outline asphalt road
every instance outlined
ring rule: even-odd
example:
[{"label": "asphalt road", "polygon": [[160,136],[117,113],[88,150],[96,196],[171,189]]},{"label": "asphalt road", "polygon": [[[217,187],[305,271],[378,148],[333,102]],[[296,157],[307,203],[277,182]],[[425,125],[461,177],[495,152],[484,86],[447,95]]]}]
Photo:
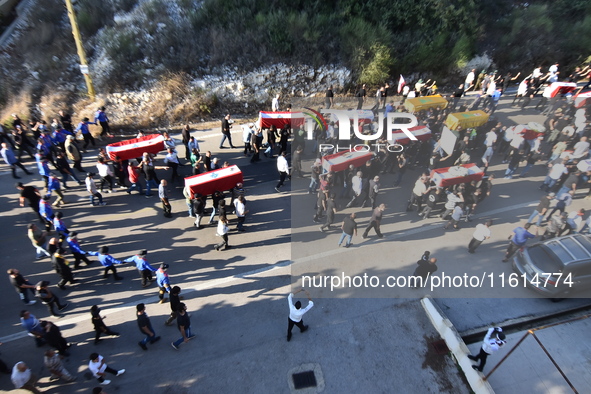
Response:
[{"label": "asphalt road", "polygon": [[[114,367],[129,367],[134,374],[145,372],[157,375],[148,384],[137,375],[110,389],[123,392],[211,392],[228,392],[243,384],[246,392],[287,392],[286,378],[277,379],[277,373],[287,374],[287,366],[317,361],[330,372],[326,392],[363,390],[386,392],[397,379],[389,376],[389,370],[399,370],[405,361],[404,353],[387,358],[380,356],[380,346],[387,344],[390,355],[404,344],[421,342],[422,335],[434,335],[412,302],[425,294],[433,295],[460,332],[515,318],[559,310],[588,302],[585,298],[557,303],[531,297],[535,295],[525,287],[501,288],[498,280],[486,292],[460,288],[419,289],[346,289],[333,292],[326,288],[309,289],[318,305],[314,319],[322,334],[309,342],[297,342],[298,351],[278,344],[284,341],[285,298],[291,283],[297,283],[302,272],[385,276],[411,274],[418,259],[426,249],[438,258],[439,272],[473,276],[511,274],[511,267],[501,261],[508,234],[528,217],[542,195],[537,188],[546,172],[542,164],[535,166],[527,179],[504,180],[500,175],[506,167],[496,155],[490,170],[497,176],[492,196],[480,205],[472,223],[461,223],[461,231],[444,231],[441,219],[419,221],[415,212],[406,213],[404,207],[419,170],[407,172],[400,187],[394,189],[392,175],[383,176],[379,201],[389,204],[382,227],[384,239],[355,237],[353,248],[336,248],[340,230],[321,233],[312,221],[314,198],[306,194],[309,179],[292,178],[292,195],[273,191],[277,176],[274,160],[263,158],[260,163],[250,164],[239,149],[217,150],[218,130],[194,131],[201,146],[244,170],[249,212],[246,233],[230,233],[231,250],[216,253],[211,246],[218,241],[213,226],[196,231],[187,215],[181,182],[171,185],[174,218],[164,219],[157,197],[148,198],[119,190],[105,195],[106,207],[90,207],[83,187],[76,186],[65,194],[70,202],[62,211],[70,229],[78,231],[84,249],[93,250],[108,244],[114,257],[123,259],[146,247],[150,263],[167,262],[172,283],[181,285],[202,333],[198,343],[188,343],[198,349],[193,370],[189,354],[168,358],[168,353],[150,353],[144,361],[134,341],[139,339],[132,307],[146,301],[152,319],[165,319],[169,306],[156,304],[156,287],[142,288],[135,268],[128,264],[119,269],[124,281],[105,280],[97,263],[74,272],[80,282],[57,294],[71,305],[57,321],[67,337],[78,344],[76,360],[69,360],[68,368],[84,373],[85,354],[93,349],[88,311],[91,305],[98,304],[111,319],[106,322],[126,334],[117,339],[106,339],[99,350],[115,362]],[[43,279],[58,282],[48,259],[34,261],[34,251],[26,236],[26,225],[36,219],[30,208],[19,208],[13,180],[4,164],[0,165],[0,225],[7,230],[0,241],[2,269],[17,268],[33,283]],[[0,340],[5,342],[2,358],[13,364],[20,349],[24,351],[20,356],[42,373],[30,339],[24,336],[17,317],[23,305],[7,281],[0,289],[4,310],[0,333]],[[453,362],[434,369],[416,359],[418,381],[405,380],[400,392],[433,392],[429,389],[414,391],[421,379],[439,378],[454,369]],[[476,223],[493,217],[492,238],[483,244],[473,256],[465,250]],[[503,124],[542,120],[532,109],[520,113],[506,105],[508,99],[503,99],[497,113]],[[454,375],[451,382],[443,382],[435,392],[466,392],[461,379]],[[48,393],[82,392],[93,384],[86,380],[83,386],[56,387],[47,383]],[[48,318],[46,307],[37,304],[28,308],[40,319]],[[361,230],[367,223],[371,209],[357,209]],[[37,175],[21,179],[26,184],[43,185]],[[92,168],[95,152],[88,152],[83,167]],[[577,197],[571,209],[585,206],[585,202]],[[353,209],[338,212],[337,223]],[[10,383],[2,379],[0,389],[10,390]],[[361,374],[355,380],[350,371],[359,369]],[[342,354],[326,351],[344,347]],[[234,133],[235,146],[240,139],[240,132]],[[157,332],[166,330],[159,322]],[[428,354],[426,347],[417,352]]]}]

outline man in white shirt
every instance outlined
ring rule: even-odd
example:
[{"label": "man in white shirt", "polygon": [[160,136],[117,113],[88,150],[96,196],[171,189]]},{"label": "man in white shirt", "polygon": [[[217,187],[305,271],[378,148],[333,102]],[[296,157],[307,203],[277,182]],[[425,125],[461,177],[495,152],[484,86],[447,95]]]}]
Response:
[{"label": "man in white shirt", "polygon": [[289,166],[286,157],[286,152],[284,151],[278,156],[277,161],[277,168],[280,174],[280,178],[279,182],[275,188],[276,192],[280,192],[280,187],[283,186],[285,179],[289,174]]},{"label": "man in white shirt", "polygon": [[[308,326],[304,324],[302,319],[303,315],[313,307],[314,303],[311,299],[309,293],[303,289],[301,289],[294,293],[290,293],[288,297],[288,302],[290,311],[288,321],[287,341],[290,341],[292,336],[291,332],[295,324],[303,334],[308,328]],[[303,291],[305,292],[309,301],[308,305],[303,309],[301,309],[301,302],[297,301],[293,304],[293,296],[298,293]]]},{"label": "man in white shirt", "polygon": [[173,148],[168,148],[167,153],[164,159],[164,161],[172,171],[171,179],[171,183],[172,183],[176,180],[175,179],[179,177],[178,172],[177,172],[179,164],[178,155],[175,149]]},{"label": "man in white shirt", "polygon": [[21,389],[30,391],[34,393],[43,393],[35,387],[37,380],[37,378],[27,366],[24,362],[21,361],[15,364],[13,368],[11,376],[11,380],[14,385],[16,389]]},{"label": "man in white shirt", "polygon": [[489,164],[494,152],[493,146],[494,146],[497,140],[497,135],[493,129],[486,134],[486,137],[485,142],[486,148],[485,152],[482,158],[483,163],[486,169],[489,165]]},{"label": "man in white shirt", "polygon": [[361,194],[363,190],[363,184],[362,173],[361,171],[357,171],[356,175],[354,175],[351,179],[351,189],[353,192],[353,196],[352,198],[346,206],[347,209],[357,203],[355,202],[360,199]]},{"label": "man in white shirt", "polygon": [[580,210],[569,213],[566,220],[566,225],[564,229],[560,235],[563,235],[566,231],[566,236],[577,232],[577,230],[583,221],[583,217],[585,213],[585,209],[580,209]]},{"label": "man in white shirt", "polygon": [[108,186],[108,193],[112,193],[113,185],[113,179],[114,175],[108,164],[105,162],[104,158],[100,157],[96,165],[97,170],[100,177],[101,177],[100,182],[100,191],[103,192],[104,186],[106,183]]},{"label": "man in white shirt", "polygon": [[243,227],[243,223],[245,222],[245,217],[248,212],[246,209],[245,204],[244,196],[243,195],[239,195],[234,201],[233,203],[235,207],[235,212],[238,220],[237,225],[237,230],[240,231],[245,231],[247,230]]},{"label": "man in white shirt", "polygon": [[125,373],[125,369],[118,370],[118,371],[111,368],[106,365],[102,356],[97,353],[92,353],[90,356],[89,369],[93,376],[97,378],[99,382],[103,385],[107,385],[112,381],[108,380],[105,380],[106,372],[108,372],[116,376],[119,376]]},{"label": "man in white shirt", "polygon": [[86,188],[90,195],[90,199],[91,203],[92,206],[96,205],[95,202],[95,196],[99,201],[99,205],[106,205],[102,198],[102,194],[98,192],[95,183],[93,179],[94,174],[89,172],[86,177],[85,182]]},{"label": "man in white shirt", "polygon": [[506,344],[505,336],[502,332],[502,328],[498,327],[492,327],[488,329],[487,333],[484,338],[479,354],[476,356],[468,355],[468,358],[473,361],[477,361],[480,360],[480,365],[472,365],[473,369],[482,372],[486,362],[488,355],[490,355]]},{"label": "man in white shirt", "polygon": [[272,100],[272,111],[275,112],[279,111],[279,99],[280,95],[278,93]]},{"label": "man in white shirt", "polygon": [[585,160],[587,157],[589,153],[590,144],[587,137],[581,137],[580,141],[575,144],[574,146],[574,150],[571,156],[574,159],[578,159]]},{"label": "man in white shirt", "polygon": [[562,163],[552,164],[549,165],[550,169],[545,179],[543,184],[539,188],[540,190],[544,190],[548,193],[564,173],[565,174],[568,173],[568,169],[566,168],[566,164],[568,161],[568,157],[561,162]]},{"label": "man in white shirt", "polygon": [[475,78],[475,69],[472,69],[468,74],[465,80],[464,89],[464,91],[468,91],[472,86]]},{"label": "man in white shirt", "polygon": [[483,224],[481,223],[477,225],[470,242],[468,246],[468,252],[472,254],[475,253],[476,248],[486,239],[489,239],[491,236],[490,226],[493,224],[492,220],[488,220]]}]

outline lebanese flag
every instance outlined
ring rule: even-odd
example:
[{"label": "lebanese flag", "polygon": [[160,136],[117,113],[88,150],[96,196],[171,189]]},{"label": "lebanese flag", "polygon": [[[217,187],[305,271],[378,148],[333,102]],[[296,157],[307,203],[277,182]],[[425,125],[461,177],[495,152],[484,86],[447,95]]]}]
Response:
[{"label": "lebanese flag", "polygon": [[[426,126],[422,125],[420,126],[416,126],[408,129],[419,141],[423,142],[429,140],[431,137],[432,131]],[[403,132],[394,130],[392,133],[392,142],[402,145],[405,145],[411,142],[410,138]]]},{"label": "lebanese flag", "polygon": [[400,75],[400,78],[398,84],[398,93],[400,94],[405,84],[405,81],[402,75]]},{"label": "lebanese flag", "polygon": [[165,148],[163,136],[158,134],[150,135],[110,144],[106,146],[106,151],[111,159],[111,160],[115,160],[115,156],[119,156],[122,160],[126,160],[141,157],[144,152],[152,153],[156,154]]},{"label": "lebanese flag", "polygon": [[299,127],[305,123],[305,118],[303,112],[274,112],[260,111],[258,121],[257,119],[257,124],[259,128],[269,128],[274,125],[279,129],[288,124],[291,127]]}]

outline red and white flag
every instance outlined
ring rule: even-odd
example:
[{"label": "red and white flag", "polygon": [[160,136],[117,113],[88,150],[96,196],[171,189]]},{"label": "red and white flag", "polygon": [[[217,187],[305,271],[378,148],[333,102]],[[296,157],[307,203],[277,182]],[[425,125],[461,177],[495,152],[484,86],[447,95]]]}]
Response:
[{"label": "red and white flag", "polygon": [[405,81],[402,75],[400,75],[400,78],[398,84],[398,93],[400,94],[405,84]]}]

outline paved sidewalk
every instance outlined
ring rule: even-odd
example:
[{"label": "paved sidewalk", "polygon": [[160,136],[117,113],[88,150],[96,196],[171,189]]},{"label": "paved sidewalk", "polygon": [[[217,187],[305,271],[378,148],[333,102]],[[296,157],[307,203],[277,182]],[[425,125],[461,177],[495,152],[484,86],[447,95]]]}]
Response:
[{"label": "paved sidewalk", "polygon": [[[489,382],[497,394],[513,394],[520,393],[543,394],[565,394],[574,392],[543,350],[533,336],[529,335],[519,346],[489,378]],[[591,330],[591,318],[571,322],[535,331],[537,337],[579,393],[589,393],[591,385],[591,372],[588,367],[591,360],[591,346],[587,335]],[[507,345],[496,353],[488,358],[484,373],[488,374],[525,334],[525,331],[507,335]],[[474,355],[478,353],[481,343],[477,343],[468,346]]]}]

